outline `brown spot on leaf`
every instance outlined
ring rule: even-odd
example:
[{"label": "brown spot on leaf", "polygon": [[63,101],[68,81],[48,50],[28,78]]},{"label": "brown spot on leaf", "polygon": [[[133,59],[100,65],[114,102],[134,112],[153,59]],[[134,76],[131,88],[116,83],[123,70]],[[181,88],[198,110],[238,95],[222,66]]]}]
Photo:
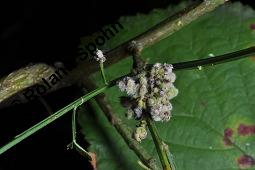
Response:
[{"label": "brown spot on leaf", "polygon": [[255,159],[252,157],[248,155],[244,155],[240,156],[237,160],[238,166],[243,169],[243,168],[247,168],[251,167],[255,165]]},{"label": "brown spot on leaf", "polygon": [[255,30],[255,24],[251,24],[250,27],[251,30]]},{"label": "brown spot on leaf", "polygon": [[233,130],[230,128],[226,128],[224,131],[224,136],[223,140],[225,145],[230,146],[228,145],[232,145],[232,143],[230,139],[231,138],[233,134]]},{"label": "brown spot on leaf", "polygon": [[238,134],[242,136],[250,135],[254,135],[255,133],[255,125],[250,125],[240,124],[238,128]]}]

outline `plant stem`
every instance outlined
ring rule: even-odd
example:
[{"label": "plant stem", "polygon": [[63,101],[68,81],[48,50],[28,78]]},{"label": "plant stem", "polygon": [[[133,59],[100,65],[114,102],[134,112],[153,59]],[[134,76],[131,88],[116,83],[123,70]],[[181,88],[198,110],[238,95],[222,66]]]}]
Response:
[{"label": "plant stem", "polygon": [[130,56],[130,54],[129,50],[127,50],[135,41],[136,45],[135,47],[137,52],[141,52],[143,49],[148,47],[171,35],[187,25],[201,16],[206,14],[210,12],[216,8],[217,7],[226,2],[226,0],[207,0],[200,3],[196,3],[182,10],[171,16],[170,16],[161,22],[157,24],[145,32],[130,40],[120,45],[107,53],[106,54],[107,57],[106,66],[117,62],[120,60]]},{"label": "plant stem", "polygon": [[[195,69],[196,69],[201,66],[201,67],[208,66],[213,66],[219,64],[223,64],[229,62],[234,61],[248,57],[251,57],[255,55],[255,46],[253,47],[252,47],[241,50],[234,52],[221,55],[213,57],[202,59],[190,61],[185,62],[173,63],[173,69],[176,70]],[[154,64],[147,64],[146,67],[147,70],[150,70],[153,65]]]},{"label": "plant stem", "polygon": [[[113,86],[120,79],[124,77],[125,76],[122,76],[110,82],[109,83],[109,84],[102,87],[96,89],[87,94],[71,103],[45,119],[27,130],[19,135],[16,136],[14,140],[4,146],[0,148],[0,154],[4,153],[4,152],[17,144],[34,133],[51,123],[71,110],[78,105],[83,103],[97,95],[103,92],[108,88]],[[251,56],[255,54],[255,47],[251,47],[246,49],[231,53],[215,57],[204,59],[191,61],[187,62],[177,63],[173,64],[175,70],[190,69],[196,68],[199,66],[206,66],[214,64],[226,63],[227,62],[232,61]],[[150,66],[146,68],[148,68],[152,65],[148,65]]]},{"label": "plant stem", "polygon": [[255,46],[249,48],[234,52],[221,55],[209,58],[202,59],[185,62],[177,63],[173,64],[174,69],[176,70],[191,69],[196,68],[199,66],[212,66],[217,64],[221,64],[232,61],[238,60],[246,57],[250,57],[255,55]]},{"label": "plant stem", "polygon": [[204,0],[203,2],[198,4],[192,5],[184,9],[163,21],[158,24],[147,31],[143,34],[134,39],[139,45],[139,47],[141,50],[156,43],[174,33],[206,13],[210,12],[220,5],[226,2],[224,1],[226,0]]},{"label": "plant stem", "polygon": [[30,128],[22,133],[16,136],[13,140],[2,147],[0,149],[0,154],[4,153],[6,151],[12,147],[19,143],[28,137],[44,127],[53,122],[71,110],[85,102],[90,99],[106,90],[106,89],[110,87],[111,86],[105,86],[98,88],[83,96],[66,106],[58,111]]},{"label": "plant stem", "polygon": [[152,136],[153,140],[154,143],[159,156],[159,160],[160,159],[163,170],[172,170],[170,163],[168,159],[168,157],[163,147],[164,147],[162,142],[160,138],[156,127],[153,121],[150,117],[146,117],[146,121],[149,129]]},{"label": "plant stem", "polygon": [[105,75],[103,62],[100,61],[100,68],[102,77],[105,85],[109,84],[108,83]]},{"label": "plant stem", "polygon": [[171,168],[172,170],[176,170],[176,168],[173,156],[170,151],[169,148],[169,146],[163,142],[162,141],[163,145],[162,143],[163,147],[163,149],[166,154],[168,158],[169,164],[170,162]]},{"label": "plant stem", "polygon": [[72,140],[73,142],[76,141],[76,112],[77,108],[75,108],[73,109],[72,122]]},{"label": "plant stem", "polygon": [[71,147],[76,149],[80,154],[84,156],[90,161],[92,161],[92,159],[88,152],[79,145],[76,140],[76,112],[77,108],[76,107],[73,109],[72,120],[72,140]]}]

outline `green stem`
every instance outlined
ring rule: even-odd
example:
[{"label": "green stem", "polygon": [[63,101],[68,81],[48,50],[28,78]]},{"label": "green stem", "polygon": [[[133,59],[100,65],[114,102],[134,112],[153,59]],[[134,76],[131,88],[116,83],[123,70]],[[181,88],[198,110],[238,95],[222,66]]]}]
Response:
[{"label": "green stem", "polygon": [[[255,46],[248,48],[233,52],[217,56],[203,59],[196,60],[184,62],[176,63],[172,63],[174,70],[176,70],[195,69],[199,67],[209,66],[213,66],[219,64],[223,64],[229,62],[234,61],[248,57],[251,57],[255,55]],[[146,67],[146,69],[150,70],[153,65],[154,64],[147,64]]]},{"label": "green stem", "polygon": [[174,163],[174,158],[169,149],[169,146],[163,142],[162,141],[163,145],[163,149],[166,154],[168,158],[168,160],[171,166],[171,170],[176,170],[175,161]]},{"label": "green stem", "polygon": [[92,160],[92,159],[88,152],[79,145],[76,140],[76,131],[77,133],[76,128],[76,112],[77,108],[76,107],[73,109],[72,120],[72,142],[71,146],[77,150],[80,154],[84,156],[90,161]]},{"label": "green stem", "polygon": [[202,59],[185,62],[177,63],[173,64],[174,69],[176,70],[191,69],[196,68],[199,66],[212,66],[217,64],[221,64],[232,61],[238,60],[246,57],[250,57],[255,55],[255,46],[253,47],[252,47],[241,50],[234,52],[221,55],[209,58]]},{"label": "green stem", "polygon": [[50,116],[38,123],[22,133],[16,136],[13,140],[2,147],[0,149],[0,154],[4,153],[6,151],[12,147],[19,143],[28,137],[44,127],[53,122],[71,110],[85,102],[97,95],[101,93],[110,87],[108,86],[105,85],[105,86],[98,88],[87,94],[83,96],[66,106]]},{"label": "green stem", "polygon": [[76,142],[76,112],[77,108],[75,108],[73,109],[72,120],[72,141],[75,142]]},{"label": "green stem", "polygon": [[107,85],[108,83],[105,75],[103,62],[100,61],[100,68],[102,77],[104,81],[104,84]]},{"label": "green stem", "polygon": [[159,136],[157,129],[153,121],[150,117],[147,117],[146,120],[147,124],[153,139],[153,141],[156,147],[157,153],[158,151],[159,158],[161,162],[163,170],[172,170],[170,163],[168,159],[168,157],[165,151],[164,152],[164,147],[162,141]]}]

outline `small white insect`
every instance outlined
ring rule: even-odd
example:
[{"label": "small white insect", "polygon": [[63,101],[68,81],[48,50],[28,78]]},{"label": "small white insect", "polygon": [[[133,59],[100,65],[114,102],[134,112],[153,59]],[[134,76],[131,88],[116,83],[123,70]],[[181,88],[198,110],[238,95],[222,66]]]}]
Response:
[{"label": "small white insect", "polygon": [[102,51],[98,49],[97,49],[95,53],[96,55],[93,57],[97,60],[95,61],[105,62],[106,60],[106,59]]},{"label": "small white insect", "polygon": [[140,142],[147,137],[147,133],[146,128],[147,125],[145,121],[143,119],[140,123],[140,124],[136,129],[134,132],[133,136],[136,141]]}]

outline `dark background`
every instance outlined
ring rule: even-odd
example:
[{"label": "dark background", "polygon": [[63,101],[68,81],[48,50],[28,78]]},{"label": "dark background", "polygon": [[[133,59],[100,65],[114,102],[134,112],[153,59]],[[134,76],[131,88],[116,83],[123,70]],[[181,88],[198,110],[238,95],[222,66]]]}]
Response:
[{"label": "dark background", "polygon": [[[104,25],[114,22],[122,15],[134,15],[137,13],[147,13],[154,8],[164,8],[171,4],[177,4],[177,0],[172,1],[164,0],[127,0],[115,1],[111,0],[105,1],[94,0],[81,2],[69,1],[65,2],[61,1],[52,1],[48,2],[44,1],[35,0],[22,2],[9,1],[4,4],[0,2],[0,75],[1,77],[13,71],[30,63],[44,62],[50,65],[57,61],[60,61],[67,65],[74,65],[74,56],[76,56],[78,44],[81,36],[89,35],[98,30]],[[49,169],[65,167],[73,167],[70,169],[91,169],[89,163],[75,151],[66,150],[66,145],[71,142],[71,114],[68,114],[59,120],[43,129],[38,132],[0,156],[0,170],[19,169],[40,169],[45,168]],[[37,100],[30,102],[30,103],[0,110],[0,147],[10,140],[16,135],[48,116],[47,112],[42,104]],[[76,87],[69,87],[53,93],[45,97],[46,100],[55,112],[78,97],[79,91]],[[244,3],[254,6],[250,1],[241,1]],[[82,145],[85,147],[89,144],[81,140]]]}]

